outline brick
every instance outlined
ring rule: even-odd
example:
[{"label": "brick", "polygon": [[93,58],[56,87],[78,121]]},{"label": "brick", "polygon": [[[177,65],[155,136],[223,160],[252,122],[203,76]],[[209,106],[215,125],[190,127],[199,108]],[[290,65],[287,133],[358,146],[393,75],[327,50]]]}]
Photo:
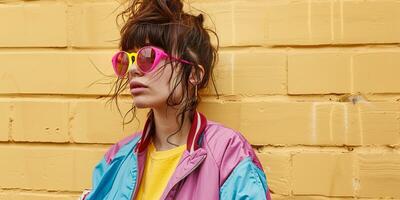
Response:
[{"label": "brick", "polygon": [[4,188],[16,188],[30,190],[43,190],[80,191],[91,186],[91,175],[95,165],[105,153],[106,148],[81,148],[59,147],[41,146],[17,145],[0,145],[0,162],[2,165],[0,184]]},{"label": "brick", "polygon": [[122,128],[123,117],[131,107],[131,102],[123,101],[118,102],[121,109],[122,116],[120,116],[114,101],[111,109],[106,109],[105,106],[106,106],[105,102],[87,101],[77,101],[71,103],[70,111],[69,115],[71,119],[70,125],[70,129],[72,140],[77,143],[114,143],[129,135],[133,134],[143,128],[146,118],[147,110],[137,110],[137,116],[140,121],[139,125],[136,120],[131,118],[133,117],[130,111],[126,116],[125,121],[126,123],[132,119],[132,122],[124,127],[124,131]]},{"label": "brick", "polygon": [[8,141],[9,137],[9,122],[11,114],[11,102],[8,102],[3,100],[1,101],[0,102],[0,141]]},{"label": "brick", "polygon": [[33,2],[25,2],[14,4],[0,4],[0,27],[4,27],[0,33],[0,47],[63,47],[67,46],[67,19],[66,15],[67,7],[65,3],[53,1],[45,2],[41,1],[36,2],[32,1]]},{"label": "brick", "polygon": [[[210,29],[216,31],[219,38],[219,43],[221,47],[228,46],[233,46],[234,42],[234,34],[233,13],[232,11],[233,7],[233,3],[229,1],[220,2],[216,1],[198,1],[190,4],[190,6],[185,4],[185,10],[189,11],[194,14],[200,14],[199,10],[205,12],[206,14],[203,13],[205,19],[204,24],[205,27]],[[212,40],[212,44],[216,44],[215,36],[211,35]]]},{"label": "brick", "polygon": [[234,46],[240,46],[259,45],[264,43],[266,30],[265,26],[266,16],[266,1],[261,1],[253,0],[251,3],[247,2],[233,2],[232,14],[233,30],[232,28],[233,42]]},{"label": "brick", "polygon": [[351,85],[350,54],[330,52],[318,53],[308,52],[310,53],[291,53],[288,57],[288,90],[289,94],[318,94],[341,93],[346,93],[350,92]]},{"label": "brick", "polygon": [[[214,69],[215,83],[219,94],[224,95],[247,95],[270,94],[286,94],[286,84],[287,80],[286,67],[286,55],[278,52],[270,52],[258,49],[250,49],[245,51],[236,51],[224,50],[219,53],[219,61]],[[210,78],[209,86],[200,94],[211,95],[216,95],[211,79]]]},{"label": "brick", "polygon": [[361,153],[358,155],[359,173],[359,196],[364,197],[383,197],[400,198],[399,187],[400,189],[400,155],[397,151],[392,153]]},{"label": "brick", "polygon": [[[215,85],[217,89],[219,95],[229,95],[233,94],[233,77],[232,73],[233,63],[233,52],[229,51],[220,51],[219,54],[218,62],[213,71],[215,80]],[[211,95],[216,95],[216,92],[214,88],[214,84],[211,78],[211,76],[207,87],[203,90],[199,91],[200,94]]]},{"label": "brick", "polygon": [[232,10],[226,12],[231,14],[222,16],[213,14],[214,11],[205,6],[214,6],[211,2],[202,3],[205,12],[211,13],[217,22],[221,21],[224,23],[216,23],[216,27],[219,29],[218,33],[221,38],[228,36],[230,40],[222,42],[222,46],[274,45],[305,45],[330,44],[340,42],[338,27],[341,27],[339,13],[334,3],[328,1],[303,0],[299,1],[252,1],[251,5],[246,2],[224,2],[225,5],[221,6]]},{"label": "brick", "polygon": [[331,8],[332,6],[330,1],[302,0],[297,1],[271,1],[267,4],[265,28],[265,44],[272,45],[306,45],[325,44],[329,44],[333,42],[332,27],[332,19]]},{"label": "brick", "polygon": [[307,22],[308,26],[309,38],[308,43],[313,45],[318,44],[331,44],[335,42],[336,37],[333,29],[337,26],[333,17],[334,13],[333,12],[333,1],[328,1],[310,0],[308,7],[309,18]]},{"label": "brick", "polygon": [[[294,145],[298,144],[313,145],[394,145],[399,144],[399,130],[398,103],[361,103],[354,105],[350,103],[302,102],[247,102],[236,105],[236,109],[229,109],[229,104],[222,104],[211,107],[209,117],[213,118],[216,112],[220,117],[222,112],[226,116],[233,116],[234,120],[231,119],[226,121],[236,125],[250,143],[255,145],[280,144],[289,144]],[[225,122],[222,116],[220,121]],[[207,109],[208,104],[203,107]]]},{"label": "brick", "polygon": [[[354,196],[353,180],[354,174],[354,156],[349,153],[333,153],[311,152],[309,153],[301,153],[293,155],[293,194],[298,195],[314,195],[337,196]],[[319,183],[317,184],[309,184],[311,183]]]},{"label": "brick", "polygon": [[357,107],[350,103],[333,103],[317,102],[312,104],[311,111],[311,133],[312,143],[327,144],[339,145],[343,144],[354,145],[361,145],[361,141],[362,135],[360,127],[362,127],[363,123],[359,118]]},{"label": "brick", "polygon": [[271,94],[287,94],[287,79],[286,64],[287,62],[286,55],[282,53],[274,53],[248,49],[250,50],[238,52],[234,54],[234,65],[232,70],[233,76],[233,89],[235,95],[248,95]]},{"label": "brick", "polygon": [[395,145],[400,144],[400,103],[383,102],[375,103],[360,104],[360,111],[359,109],[360,116],[360,120],[362,123],[362,144],[389,145]]},{"label": "brick", "polygon": [[290,165],[291,167],[290,154],[286,153],[269,152],[265,152],[257,154],[257,155],[263,167],[266,174],[268,186],[272,192],[272,193],[277,194],[286,195],[290,195],[291,188],[290,183],[292,181],[290,177],[291,170]]},{"label": "brick", "polygon": [[[394,0],[378,1],[361,1],[357,0],[349,1],[318,1],[314,0],[310,1],[304,0],[299,1],[272,1],[267,3],[265,28],[265,43],[272,45],[306,45],[329,44],[351,44],[374,43],[396,43],[399,41],[400,23],[400,3]],[[258,27],[264,25],[259,21]]]},{"label": "brick", "polygon": [[240,103],[224,102],[216,102],[204,101],[198,105],[198,111],[204,114],[208,120],[216,121],[217,122],[222,123],[226,126],[234,129],[239,130],[240,126],[241,115],[240,111],[241,107]]},{"label": "brick", "polygon": [[38,100],[40,101],[30,100],[19,100],[13,103],[14,107],[13,113],[14,117],[12,124],[11,136],[14,141],[44,142],[69,142],[68,127],[68,102],[57,101],[57,102]]},{"label": "brick", "polygon": [[318,141],[318,139],[313,139],[319,134],[312,135],[311,109],[311,103],[292,103],[270,102],[259,102],[249,103],[251,102],[241,104],[240,115],[240,130],[250,143],[255,145],[278,144],[304,144],[306,143],[311,144]]},{"label": "brick", "polygon": [[119,3],[112,1],[107,1],[103,2],[76,2],[72,4],[71,14],[70,15],[72,23],[72,29],[71,34],[72,46],[77,47],[118,47],[120,37],[119,32],[120,28],[116,25],[116,17],[119,12],[121,12],[123,7],[119,8],[118,9]]},{"label": "brick", "polygon": [[[239,131],[248,139],[250,143],[255,145],[276,144],[297,144],[307,142],[309,141],[308,137],[309,127],[306,125],[310,122],[307,118],[310,104],[304,103],[300,103],[296,104],[292,103],[280,103],[256,102],[252,103],[226,102],[203,102],[199,107],[200,111],[205,113],[208,119],[215,120]],[[287,125],[290,121],[291,125]]]},{"label": "brick", "polygon": [[3,191],[5,192],[0,192],[0,200],[24,200],[28,199],[33,200],[74,200],[78,199],[79,195],[69,195],[53,193],[41,193],[31,192],[11,191]]},{"label": "brick", "polygon": [[400,64],[400,52],[374,52],[370,53],[362,53],[355,55],[353,63],[354,67],[354,90],[366,93],[400,93],[400,80],[398,76],[400,73],[400,68],[398,67]]},{"label": "brick", "polygon": [[339,42],[347,44],[364,43],[398,43],[400,40],[400,2],[395,0],[375,1],[365,1],[353,0],[351,1],[335,1],[335,10],[339,10],[338,20],[341,20],[340,28],[338,28]]},{"label": "brick", "polygon": [[[0,93],[21,94],[27,93],[62,94],[107,94],[112,88],[112,84],[116,79],[111,64],[111,58],[114,51],[99,51],[95,52],[79,51],[74,52],[58,51],[38,51],[10,52],[0,53],[0,63],[2,63],[2,70],[0,73],[1,78],[0,83]],[[92,84],[97,81],[97,84]]]}]

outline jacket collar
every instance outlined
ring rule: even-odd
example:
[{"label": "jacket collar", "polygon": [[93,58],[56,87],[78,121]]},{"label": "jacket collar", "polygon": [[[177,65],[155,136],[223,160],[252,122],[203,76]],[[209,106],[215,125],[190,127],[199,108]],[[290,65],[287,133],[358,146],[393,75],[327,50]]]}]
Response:
[{"label": "jacket collar", "polygon": [[[189,133],[187,139],[187,151],[191,153],[192,153],[200,147],[201,137],[202,134],[207,124],[207,120],[205,116],[201,113],[197,111],[193,112],[193,119]],[[150,115],[147,119],[143,130],[141,138],[135,148],[135,152],[139,153],[144,151],[147,147],[151,139],[151,138],[154,134],[154,128],[155,128],[153,115]]]}]

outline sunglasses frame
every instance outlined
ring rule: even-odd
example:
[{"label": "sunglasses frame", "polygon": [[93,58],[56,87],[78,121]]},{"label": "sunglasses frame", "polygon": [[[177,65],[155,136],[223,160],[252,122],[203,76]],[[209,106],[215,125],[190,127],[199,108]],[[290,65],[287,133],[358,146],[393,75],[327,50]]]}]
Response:
[{"label": "sunglasses frame", "polygon": [[[136,52],[131,52],[131,53],[124,51],[120,51],[116,52],[112,58],[112,62],[114,71],[117,76],[121,78],[124,77],[129,70],[133,64],[137,63],[138,57],[141,51],[147,48],[152,48],[156,54],[155,57],[154,61],[150,69],[146,71],[143,71],[141,67],[138,64],[138,70],[142,73],[144,74],[152,72],[156,67],[160,61],[161,59],[168,58],[187,64],[192,65],[194,64],[190,62],[183,59],[175,58],[177,57],[170,56],[161,49],[157,47],[153,46],[145,46],[141,48]],[[121,75],[118,74],[117,69],[117,57],[121,52],[125,53],[128,57],[129,63],[127,67],[127,69],[125,73]],[[132,57],[136,58],[135,59],[134,62],[132,62]]]}]

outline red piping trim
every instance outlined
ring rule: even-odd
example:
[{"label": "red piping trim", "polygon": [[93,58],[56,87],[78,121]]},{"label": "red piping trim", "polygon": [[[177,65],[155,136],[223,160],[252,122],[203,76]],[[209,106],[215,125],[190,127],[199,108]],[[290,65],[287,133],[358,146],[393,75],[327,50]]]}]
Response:
[{"label": "red piping trim", "polygon": [[[194,146],[193,150],[199,149],[198,141],[207,124],[207,120],[205,116],[199,112],[197,111],[195,112],[194,113],[193,120],[191,126],[187,139],[187,150],[190,151],[192,146],[193,144]],[[142,152],[146,149],[148,144],[149,144],[151,137],[154,132],[153,116],[151,116],[147,118],[144,128],[143,127],[142,138],[138,141],[138,144],[135,149],[135,152]],[[196,135],[196,130],[198,126],[198,122],[199,124],[200,122],[198,130]]]}]

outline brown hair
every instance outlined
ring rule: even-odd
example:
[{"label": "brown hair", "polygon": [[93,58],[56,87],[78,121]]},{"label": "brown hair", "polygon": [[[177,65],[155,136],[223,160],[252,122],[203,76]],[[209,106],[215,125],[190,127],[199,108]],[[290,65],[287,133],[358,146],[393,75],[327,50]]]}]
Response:
[{"label": "brown hair", "polygon": [[[219,96],[215,84],[213,70],[218,58],[218,53],[219,41],[216,32],[208,28],[204,28],[204,15],[200,14],[196,16],[183,11],[183,3],[179,0],[132,0],[127,8],[117,15],[116,21],[121,16],[124,23],[120,31],[121,39],[119,45],[120,50],[129,51],[136,49],[149,44],[162,48],[166,53],[193,63],[192,65],[181,63],[181,70],[177,70],[178,76],[177,80],[174,80],[174,86],[166,102],[168,106],[178,105],[182,105],[176,120],[180,124],[179,129],[168,137],[167,141],[173,135],[177,133],[181,130],[186,112],[190,112],[191,117],[201,99],[196,97],[195,91],[189,91],[189,77],[193,70],[198,81],[200,77],[200,70],[196,65],[202,65],[204,69],[204,76],[197,84],[197,89],[199,90],[207,87],[210,77],[217,95]],[[118,104],[118,96],[125,88],[129,83],[128,77],[118,78],[113,85],[114,93],[108,101],[115,99],[116,104],[122,117]],[[136,108],[133,104],[132,107],[124,116],[123,125],[130,123],[136,116]],[[174,102],[172,97],[176,89],[181,82],[184,93],[178,103]],[[212,45],[209,33],[214,34],[216,39],[216,48]],[[125,124],[125,117],[130,112],[134,113],[132,119]],[[147,116],[152,117],[153,113],[151,109]],[[166,64],[179,65],[176,62],[170,63]],[[172,68],[175,74],[175,67]]]}]

